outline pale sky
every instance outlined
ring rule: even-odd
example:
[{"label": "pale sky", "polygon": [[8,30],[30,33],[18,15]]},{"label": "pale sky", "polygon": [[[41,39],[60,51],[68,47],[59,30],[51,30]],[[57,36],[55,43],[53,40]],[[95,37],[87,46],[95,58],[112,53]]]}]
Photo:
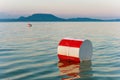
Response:
[{"label": "pale sky", "polygon": [[0,15],[10,14],[12,17],[15,16],[26,15],[30,15],[34,13],[48,13],[53,14],[59,17],[67,18],[76,17],[83,17],[100,18],[106,19],[113,18],[120,18],[120,0],[0,0],[0,13],[1,13]]}]

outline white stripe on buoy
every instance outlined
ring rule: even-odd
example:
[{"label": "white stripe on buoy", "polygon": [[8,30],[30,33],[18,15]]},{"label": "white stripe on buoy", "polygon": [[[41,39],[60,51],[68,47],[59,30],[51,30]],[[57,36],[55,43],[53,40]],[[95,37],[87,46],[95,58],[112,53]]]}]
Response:
[{"label": "white stripe on buoy", "polygon": [[65,38],[61,40],[58,46],[58,58],[61,60],[75,61],[78,62],[85,60],[91,60],[92,56],[92,45],[91,41],[87,40],[75,39],[67,38]]}]

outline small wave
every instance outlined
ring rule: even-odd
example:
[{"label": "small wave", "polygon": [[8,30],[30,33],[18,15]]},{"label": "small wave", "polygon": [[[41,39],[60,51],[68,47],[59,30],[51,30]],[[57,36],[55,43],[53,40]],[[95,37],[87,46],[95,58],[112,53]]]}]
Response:
[{"label": "small wave", "polygon": [[4,52],[11,51],[17,51],[19,49],[0,49],[0,52]]}]

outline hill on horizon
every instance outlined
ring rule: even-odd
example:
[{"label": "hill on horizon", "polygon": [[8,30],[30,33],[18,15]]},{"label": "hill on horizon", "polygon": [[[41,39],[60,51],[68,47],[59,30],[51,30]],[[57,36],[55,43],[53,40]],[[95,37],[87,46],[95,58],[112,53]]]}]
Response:
[{"label": "hill on horizon", "polygon": [[72,18],[66,19],[58,17],[52,14],[43,14],[39,13],[37,14],[33,14],[27,17],[21,16],[19,18],[15,19],[0,19],[0,22],[17,22],[21,21],[19,22],[26,21],[41,21],[39,22],[44,21],[69,21],[73,22],[86,21],[120,21],[120,19],[116,19],[106,20],[99,19],[89,18],[82,18],[78,17],[76,18]]}]

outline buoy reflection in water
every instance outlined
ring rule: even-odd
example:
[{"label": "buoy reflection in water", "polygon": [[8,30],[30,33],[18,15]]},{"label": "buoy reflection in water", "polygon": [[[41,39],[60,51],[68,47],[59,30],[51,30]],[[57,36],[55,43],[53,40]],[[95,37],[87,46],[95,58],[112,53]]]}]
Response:
[{"label": "buoy reflection in water", "polygon": [[58,63],[58,67],[60,72],[60,76],[62,76],[64,77],[60,80],[72,80],[77,79],[83,77],[90,77],[93,75],[91,74],[86,72],[90,72],[92,70],[91,65],[91,61],[86,61],[79,63],[73,62],[63,61],[59,61]]}]

